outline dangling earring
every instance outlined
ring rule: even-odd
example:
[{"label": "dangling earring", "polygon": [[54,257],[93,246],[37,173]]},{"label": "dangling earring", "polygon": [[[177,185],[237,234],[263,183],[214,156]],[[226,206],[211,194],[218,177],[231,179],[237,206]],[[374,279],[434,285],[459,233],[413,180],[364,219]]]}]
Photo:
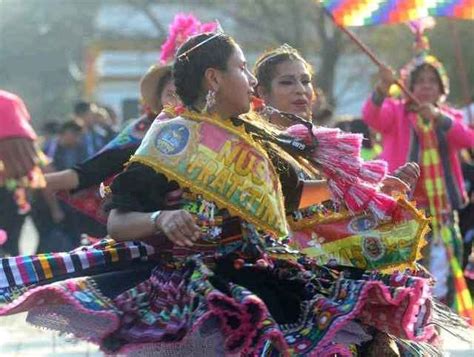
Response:
[{"label": "dangling earring", "polygon": [[208,113],[210,113],[213,107],[215,106],[216,102],[216,91],[209,89],[209,90],[206,96],[206,103],[204,107],[203,112]]}]

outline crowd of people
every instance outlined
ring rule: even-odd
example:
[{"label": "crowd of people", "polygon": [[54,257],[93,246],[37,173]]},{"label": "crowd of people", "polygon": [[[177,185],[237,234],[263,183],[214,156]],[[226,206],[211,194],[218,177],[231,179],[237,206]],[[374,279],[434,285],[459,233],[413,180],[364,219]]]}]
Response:
[{"label": "crowd of people", "polygon": [[[70,169],[102,149],[117,133],[118,126],[116,114],[110,108],[101,107],[94,103],[84,101],[80,101],[75,104],[69,120],[63,122],[55,121],[47,122],[41,130],[41,135],[36,140],[35,146],[44,153],[43,172],[55,172]],[[29,205],[26,211],[16,214],[14,202],[11,198],[15,195],[15,191],[7,190],[5,195],[10,197],[2,207],[12,213],[7,218],[10,224],[15,229],[8,229],[8,242],[0,250],[2,254],[15,256],[19,254],[19,237],[26,213],[30,215],[39,234],[40,241],[37,249],[37,253],[44,253],[54,250],[70,250],[77,246],[83,233],[106,235],[106,230],[97,225],[94,220],[80,214],[62,201],[57,199],[50,191],[40,190],[29,192]],[[23,106],[21,99],[17,97],[11,100]],[[20,119],[24,121],[23,125],[29,125],[26,119]]]},{"label": "crowd of people", "polygon": [[[315,96],[313,68],[297,50],[286,44],[261,54],[251,72],[241,46],[214,23],[203,24],[191,16],[179,15],[170,27],[170,36],[162,47],[161,62],[151,67],[139,84],[145,113],[119,130],[113,112],[90,102],[79,102],[74,108],[74,119],[58,125],[49,124],[47,135],[41,144],[31,127],[27,110],[19,97],[4,91],[0,92],[2,124],[0,131],[0,227],[7,235],[0,267],[0,316],[27,311],[29,322],[96,343],[106,354],[160,356],[210,355],[247,356],[385,356],[436,355],[441,347],[439,327],[460,333],[468,327],[450,308],[467,318],[474,316],[471,300],[460,271],[466,266],[466,276],[473,277],[474,261],[470,256],[473,235],[473,169],[468,154],[474,146],[474,130],[463,122],[463,114],[445,103],[450,84],[442,64],[424,48],[403,70],[404,80],[417,101],[389,96],[396,79],[391,68],[381,68],[377,85],[363,106],[361,119],[338,123],[338,128],[324,128],[331,111]],[[30,212],[41,239],[37,255],[19,256],[18,237],[26,214]],[[333,247],[361,253],[362,257],[335,255],[322,260]],[[404,243],[394,249],[385,243],[401,237]],[[21,152],[21,167],[9,168]],[[90,236],[80,247],[82,233]]]}]

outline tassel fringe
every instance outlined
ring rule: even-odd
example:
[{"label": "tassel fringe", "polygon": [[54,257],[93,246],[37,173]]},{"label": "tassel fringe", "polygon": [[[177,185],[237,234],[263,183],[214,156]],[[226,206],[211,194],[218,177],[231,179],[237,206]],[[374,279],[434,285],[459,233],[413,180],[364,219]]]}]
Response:
[{"label": "tassel fringe", "polygon": [[364,162],[360,157],[361,146],[363,138],[361,134],[346,133],[338,129],[313,127],[312,134],[305,125],[298,124],[288,128],[287,133],[292,136],[301,139],[307,144],[315,144],[316,149],[312,152],[311,160],[320,167],[328,180],[328,184],[334,200],[339,204],[344,203],[352,213],[360,213],[369,210],[379,219],[385,219],[389,217],[397,204],[394,199],[378,191],[378,187],[387,174],[387,165],[384,161],[378,160]]}]

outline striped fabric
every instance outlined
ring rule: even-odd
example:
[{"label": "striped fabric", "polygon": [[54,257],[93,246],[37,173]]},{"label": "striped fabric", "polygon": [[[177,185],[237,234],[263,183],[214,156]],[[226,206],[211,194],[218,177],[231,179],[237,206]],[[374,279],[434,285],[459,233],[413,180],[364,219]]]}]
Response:
[{"label": "striped fabric", "polygon": [[421,152],[420,158],[421,176],[420,180],[424,187],[425,193],[429,203],[429,210],[432,217],[432,225],[435,231],[439,231],[440,227],[443,223],[443,212],[449,212],[451,209],[447,195],[444,180],[443,168],[439,154],[439,149],[435,131],[431,122],[426,122],[418,115],[417,124],[418,130],[420,137]]},{"label": "striped fabric", "polygon": [[430,16],[436,17],[440,16],[474,20],[474,0],[316,0],[332,15],[336,23],[345,26],[355,26],[376,25],[407,22]]},{"label": "striped fabric", "polygon": [[70,252],[50,253],[34,255],[27,255],[0,259],[0,288],[28,285],[74,273],[84,272],[97,267],[126,262],[137,261],[145,261],[155,254],[155,248],[142,242],[128,242],[118,243],[111,239],[105,239],[93,245],[85,247],[80,247]]},{"label": "striped fabric", "polygon": [[471,297],[458,260],[455,253],[455,238],[457,233],[454,228],[451,228],[449,223],[445,221],[445,216],[451,209],[447,195],[447,190],[444,178],[444,174],[439,151],[438,143],[434,127],[431,122],[424,122],[422,118],[418,116],[417,126],[420,137],[421,152],[420,159],[421,175],[420,180],[424,186],[426,196],[428,199],[429,209],[432,219],[433,237],[441,237],[447,252],[453,280],[454,284],[455,304],[456,311],[462,316],[467,318],[474,327],[474,311]]},{"label": "striped fabric", "polygon": [[453,236],[457,233],[452,231],[452,228],[445,226],[441,227],[441,235],[446,247],[451,270],[455,293],[454,300],[454,308],[460,315],[467,319],[471,326],[474,326],[474,309],[471,296],[460,264],[454,252]]}]

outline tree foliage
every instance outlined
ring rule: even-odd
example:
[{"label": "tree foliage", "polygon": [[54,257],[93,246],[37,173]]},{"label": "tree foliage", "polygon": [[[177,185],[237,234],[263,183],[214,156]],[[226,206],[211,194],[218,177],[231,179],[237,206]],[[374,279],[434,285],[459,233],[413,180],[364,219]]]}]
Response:
[{"label": "tree foliage", "polygon": [[[15,92],[24,97],[36,121],[46,120],[63,116],[70,112],[72,102],[80,97],[84,70],[84,50],[90,41],[104,35],[98,32],[94,22],[100,6],[107,4],[124,4],[132,11],[140,12],[155,30],[153,35],[157,42],[157,49],[166,34],[168,23],[164,23],[156,14],[170,4],[186,13],[201,9],[200,13],[208,14],[207,22],[215,15],[237,40],[254,53],[260,53],[269,48],[287,43],[298,49],[316,65],[317,83],[328,96],[330,102],[336,104],[339,93],[335,93],[334,86],[340,57],[361,53],[347,38],[322,12],[313,0],[106,0],[99,1],[93,0],[0,0],[0,88]],[[472,95],[474,79],[474,51],[472,46],[474,22],[438,19],[436,28],[429,33],[433,51],[445,64],[451,79],[451,101],[461,104],[465,99],[462,93],[461,76],[465,76]],[[351,29],[388,64],[397,69],[412,57],[411,46],[413,38],[405,25],[392,25]],[[367,65],[362,69],[351,60],[350,75],[343,79],[353,85],[376,71],[376,66]],[[460,49],[466,73],[460,73],[461,65],[455,49]],[[141,39],[133,38],[138,44]]]},{"label": "tree foliage", "polygon": [[97,7],[97,2],[93,0],[70,1],[52,0],[29,0],[25,1],[3,0],[0,4],[0,88],[17,93],[24,98],[31,112],[35,122],[47,120],[64,115],[70,111],[71,102],[79,97],[79,85],[82,79],[82,60],[84,46],[93,35],[93,21],[94,11]]},{"label": "tree foliage", "polygon": [[[449,99],[452,103],[459,105],[465,105],[469,96],[474,96],[474,49],[472,45],[474,38],[474,21],[466,21],[444,18],[436,18],[436,26],[425,33],[429,39],[432,54],[442,61],[446,68],[450,81],[451,91]],[[387,64],[398,70],[414,56],[413,47],[414,37],[405,24],[363,28],[363,35],[367,42],[382,59]],[[463,84],[467,84],[467,88]]]}]

